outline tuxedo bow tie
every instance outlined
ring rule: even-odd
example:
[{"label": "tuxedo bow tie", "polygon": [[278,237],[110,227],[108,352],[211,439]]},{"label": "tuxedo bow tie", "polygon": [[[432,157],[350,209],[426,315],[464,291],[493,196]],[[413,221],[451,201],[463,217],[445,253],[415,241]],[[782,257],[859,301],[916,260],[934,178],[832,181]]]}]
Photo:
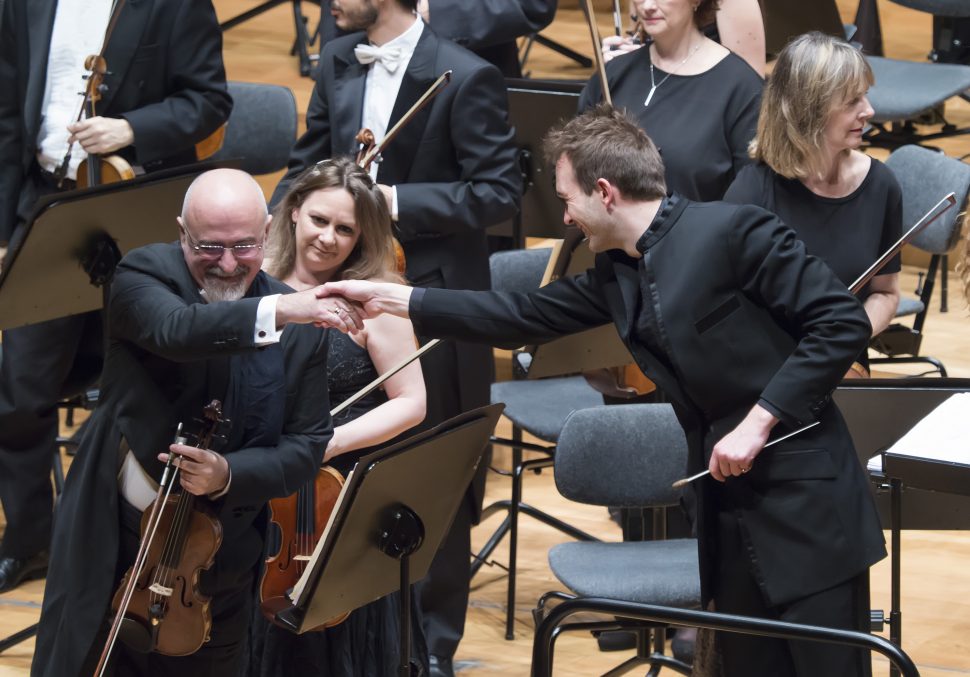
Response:
[{"label": "tuxedo bow tie", "polygon": [[386,69],[392,73],[396,71],[400,63],[402,56],[402,50],[400,46],[379,46],[360,44],[355,47],[354,52],[357,59],[361,64],[368,65],[375,62],[379,62],[383,64]]}]

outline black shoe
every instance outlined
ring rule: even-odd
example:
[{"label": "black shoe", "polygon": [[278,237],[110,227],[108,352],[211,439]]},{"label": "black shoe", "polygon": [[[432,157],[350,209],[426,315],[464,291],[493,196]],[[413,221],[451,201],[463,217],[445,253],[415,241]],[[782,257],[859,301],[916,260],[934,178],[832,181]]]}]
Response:
[{"label": "black shoe", "polygon": [[636,648],[637,644],[637,640],[636,633],[626,630],[611,630],[600,632],[597,637],[597,640],[600,651],[622,651]]},{"label": "black shoe", "polygon": [[6,592],[15,588],[23,581],[46,576],[49,554],[46,550],[27,558],[0,557],[0,593]]},{"label": "black shoe", "polygon": [[429,677],[454,677],[455,674],[451,657],[445,657],[429,655]]}]

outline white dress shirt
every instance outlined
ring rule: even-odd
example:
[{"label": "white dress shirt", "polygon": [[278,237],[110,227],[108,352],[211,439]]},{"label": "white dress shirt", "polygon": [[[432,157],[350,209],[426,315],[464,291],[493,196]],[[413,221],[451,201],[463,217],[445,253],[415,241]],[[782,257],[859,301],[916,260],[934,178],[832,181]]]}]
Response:
[{"label": "white dress shirt", "polygon": [[[380,61],[372,63],[368,68],[365,85],[362,119],[362,127],[370,129],[374,134],[375,141],[380,144],[387,132],[391,114],[399,92],[403,78],[424,28],[424,24],[420,17],[415,17],[415,21],[409,29],[381,47],[400,47],[401,55],[397,68],[392,72]],[[398,215],[397,194],[394,188],[391,209],[393,219],[397,220]],[[371,175],[376,181],[378,165],[373,163],[370,170]]]},{"label": "white dress shirt", "polygon": [[[66,127],[78,119],[86,86],[84,62],[87,57],[100,52],[110,16],[113,0],[59,0],[51,36],[43,103],[44,114],[39,132],[37,160],[43,169],[52,172],[60,165],[67,150],[69,134]],[[78,166],[87,155],[79,144],[74,144],[67,177],[76,180]]]}]

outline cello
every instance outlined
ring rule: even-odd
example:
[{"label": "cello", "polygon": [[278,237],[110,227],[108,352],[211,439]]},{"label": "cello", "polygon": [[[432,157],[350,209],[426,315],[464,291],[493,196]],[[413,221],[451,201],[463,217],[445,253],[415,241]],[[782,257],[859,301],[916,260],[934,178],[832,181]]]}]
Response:
[{"label": "cello", "polygon": [[[123,641],[136,650],[174,656],[194,654],[208,639],[212,623],[209,597],[201,594],[198,583],[200,571],[211,567],[222,540],[222,526],[208,504],[185,490],[173,497],[172,490],[180,470],[176,454],[171,454],[163,472],[156,499],[143,515],[141,527],[142,536],[135,560],[124,576],[112,600],[115,616],[93,677],[102,677],[117,639],[123,634]],[[204,420],[194,445],[200,448],[209,448],[220,424],[227,422],[222,416],[221,402],[214,400],[203,409]],[[185,444],[180,425],[174,442]]]}]

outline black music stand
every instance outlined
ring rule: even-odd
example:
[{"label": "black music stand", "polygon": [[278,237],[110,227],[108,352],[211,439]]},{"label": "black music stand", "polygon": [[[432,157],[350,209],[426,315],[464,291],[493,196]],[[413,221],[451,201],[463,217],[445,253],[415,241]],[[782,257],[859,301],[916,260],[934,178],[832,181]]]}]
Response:
[{"label": "black music stand", "polygon": [[211,162],[186,166],[142,176],[132,180],[85,189],[52,194],[40,199],[23,230],[11,243],[0,278],[0,329],[8,329],[99,309],[103,306],[103,291],[122,255],[131,249],[152,243],[173,240],[177,234],[175,218],[180,214],[185,189],[201,172],[229,163]]},{"label": "black music stand", "polygon": [[479,465],[490,434],[502,412],[502,405],[491,405],[462,414],[406,440],[363,457],[349,475],[337,505],[302,580],[295,587],[293,606],[275,609],[276,621],[300,634],[399,589],[401,594],[400,617],[400,677],[414,676],[410,660],[410,585],[424,577]]},{"label": "black music stand", "polygon": [[[175,234],[175,217],[179,215],[185,192],[192,180],[203,171],[228,164],[209,162],[150,174],[128,181],[48,195],[39,200],[25,227],[11,243],[0,278],[0,329],[9,329],[103,308],[115,267],[123,255],[131,249],[156,242],[171,240]],[[38,628],[35,624],[0,640],[0,653],[34,636]]]},{"label": "black music stand", "polygon": [[[965,497],[970,493],[970,465],[960,468],[930,460],[884,453],[921,420],[952,395],[970,391],[970,379],[946,378],[889,378],[885,379],[854,379],[844,381],[832,396],[844,416],[861,462],[865,465],[872,456],[881,453],[883,462],[880,469],[870,469],[870,476],[877,492],[876,497],[883,525],[890,530],[891,580],[890,615],[885,619],[880,611],[873,611],[873,630],[889,625],[890,641],[901,648],[902,613],[901,608],[901,529],[906,528],[931,529],[970,529],[970,508]],[[902,504],[904,491],[907,497],[907,511],[904,525]],[[892,666],[890,674],[894,677],[900,673]]]},{"label": "black music stand", "polygon": [[523,179],[523,193],[520,211],[513,221],[511,229],[516,248],[523,248],[526,237],[545,237],[562,238],[564,233],[562,201],[556,195],[553,172],[542,157],[541,142],[548,131],[560,121],[571,119],[576,115],[579,98],[585,83],[581,81],[566,81],[507,78],[510,123],[514,129],[514,141],[518,149],[518,160]]}]

